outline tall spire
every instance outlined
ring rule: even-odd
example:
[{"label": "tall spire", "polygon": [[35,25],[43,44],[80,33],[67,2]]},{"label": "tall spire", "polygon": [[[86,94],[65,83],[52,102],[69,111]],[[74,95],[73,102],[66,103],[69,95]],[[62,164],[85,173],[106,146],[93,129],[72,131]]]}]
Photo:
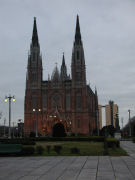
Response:
[{"label": "tall spire", "polygon": [[67,79],[68,79],[67,72],[67,68],[65,63],[65,59],[64,54],[63,52],[62,62],[61,69],[61,80],[63,81]]},{"label": "tall spire", "polygon": [[34,17],[33,31],[32,38],[32,42],[33,46],[38,46],[39,45],[38,40],[37,28],[36,21],[36,17]]},{"label": "tall spire", "polygon": [[77,44],[81,44],[81,36],[80,29],[79,20],[79,16],[77,14],[76,26],[75,39],[75,43]]},{"label": "tall spire", "polygon": [[64,52],[63,52],[62,65],[63,66],[65,66],[65,61]]}]

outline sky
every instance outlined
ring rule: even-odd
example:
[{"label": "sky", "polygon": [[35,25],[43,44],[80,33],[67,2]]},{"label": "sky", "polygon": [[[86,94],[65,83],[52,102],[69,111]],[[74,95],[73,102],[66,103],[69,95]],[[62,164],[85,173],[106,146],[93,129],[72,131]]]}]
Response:
[{"label": "sky", "polygon": [[4,113],[0,121],[0,125],[2,125],[5,117],[8,125],[8,103],[4,102],[5,95],[15,95],[16,101],[12,103],[12,122],[16,122],[20,119],[24,120],[24,103],[25,87],[28,53],[31,41],[33,24],[33,18],[36,17],[37,23],[38,33],[43,62],[43,79],[46,80],[53,70],[57,61],[59,68],[62,60],[62,53],[65,52],[65,58],[68,70],[68,73],[71,73],[71,57],[75,31],[76,19],[77,14],[79,15],[80,25],[83,44],[84,48],[86,68],[86,74],[87,82],[94,91],[96,85],[96,87],[98,92],[99,104],[106,105],[110,99],[119,106],[119,110],[120,126],[122,117],[124,120],[124,126],[128,121],[128,109],[131,109],[131,117],[135,115],[135,0],[62,0],[0,0],[0,112]]}]

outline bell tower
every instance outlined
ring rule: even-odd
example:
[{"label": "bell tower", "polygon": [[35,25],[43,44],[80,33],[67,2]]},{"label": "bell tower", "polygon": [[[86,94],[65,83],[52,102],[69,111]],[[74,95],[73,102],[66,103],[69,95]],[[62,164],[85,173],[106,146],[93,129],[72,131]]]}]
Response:
[{"label": "bell tower", "polygon": [[[41,103],[41,92],[42,74],[42,58],[40,54],[40,47],[38,39],[37,27],[36,22],[36,18],[34,17],[33,31],[31,44],[30,47],[30,52],[28,56],[28,61],[26,78],[26,82],[25,99],[25,111],[24,116],[25,122],[25,126],[24,128],[25,134],[30,134],[30,132],[36,132],[36,129],[39,133],[39,131],[41,124],[41,108],[42,110]],[[36,128],[37,126],[37,129]]]},{"label": "bell tower", "polygon": [[71,65],[72,71],[71,69],[72,73],[72,85],[74,86],[78,85],[85,86],[86,84],[86,78],[85,61],[84,55],[83,44],[81,38],[80,28],[79,21],[79,16],[77,15],[76,25],[75,38],[73,46],[72,55],[72,60]]},{"label": "bell tower", "polygon": [[87,98],[87,94],[86,75],[85,60],[83,46],[80,29],[79,18],[78,14],[77,16],[76,23],[75,37],[73,45],[72,56],[71,64],[72,82],[72,112],[73,110],[72,117],[72,131],[76,133],[82,132],[80,133],[88,134],[89,132],[88,126],[89,122],[88,107]]}]

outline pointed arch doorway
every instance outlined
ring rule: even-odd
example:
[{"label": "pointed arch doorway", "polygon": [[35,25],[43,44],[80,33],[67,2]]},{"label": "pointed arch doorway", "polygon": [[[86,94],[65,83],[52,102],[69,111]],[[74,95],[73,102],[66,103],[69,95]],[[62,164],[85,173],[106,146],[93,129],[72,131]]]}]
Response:
[{"label": "pointed arch doorway", "polygon": [[52,133],[53,137],[65,137],[66,135],[65,129],[63,124],[59,122],[55,124],[52,129]]}]

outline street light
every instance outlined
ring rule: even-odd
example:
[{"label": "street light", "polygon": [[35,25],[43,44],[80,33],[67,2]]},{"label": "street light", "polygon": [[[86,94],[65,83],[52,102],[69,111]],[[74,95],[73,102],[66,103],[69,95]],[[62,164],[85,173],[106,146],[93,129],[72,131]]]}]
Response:
[{"label": "street light", "polygon": [[5,102],[8,102],[8,98],[9,100],[9,131],[8,138],[11,138],[11,99],[12,99],[14,103],[15,101],[15,97],[10,95],[9,96],[5,96]]},{"label": "street light", "polygon": [[130,109],[128,110],[129,116],[129,135],[131,138],[131,124],[130,115],[130,111],[131,113]]},{"label": "street light", "polygon": [[36,110],[34,107],[33,112],[37,112],[36,122],[35,129],[36,133],[36,137],[38,137],[38,121],[37,123],[38,116],[38,112],[41,112],[41,109],[40,108]]},{"label": "street light", "polygon": [[4,118],[4,138],[5,136],[5,130],[6,118]]},{"label": "street light", "polygon": [[96,120],[97,132],[98,137],[99,135],[99,110],[100,109],[96,110]]}]

